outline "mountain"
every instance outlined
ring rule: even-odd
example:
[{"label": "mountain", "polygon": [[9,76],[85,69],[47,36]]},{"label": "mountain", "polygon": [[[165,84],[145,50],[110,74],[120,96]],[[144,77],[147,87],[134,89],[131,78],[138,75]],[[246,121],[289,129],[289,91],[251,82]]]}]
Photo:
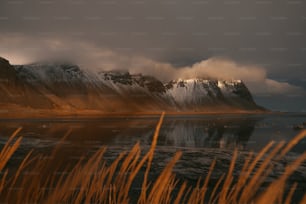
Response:
[{"label": "mountain", "polygon": [[33,110],[61,110],[71,112],[82,110],[96,110],[106,112],[162,111],[160,110],[175,111],[203,111],[216,112],[239,110],[254,111],[263,109],[255,103],[250,92],[241,80],[222,81],[218,80],[210,80],[198,78],[173,80],[167,83],[164,83],[154,77],[140,74],[130,74],[129,72],[117,71],[106,71],[94,72],[82,69],[77,65],[65,62],[43,62],[24,65],[11,65],[7,59],[0,58],[0,104],[9,110],[13,107],[25,108]]},{"label": "mountain", "polygon": [[234,107],[244,109],[254,109],[258,108],[253,99],[251,94],[243,82],[240,80],[223,81],[219,80],[192,79],[184,80],[180,79],[178,80],[172,81],[166,84],[167,92],[174,100],[179,109],[183,109],[187,110],[194,109],[202,110],[208,107],[221,107],[225,108],[230,107]]}]

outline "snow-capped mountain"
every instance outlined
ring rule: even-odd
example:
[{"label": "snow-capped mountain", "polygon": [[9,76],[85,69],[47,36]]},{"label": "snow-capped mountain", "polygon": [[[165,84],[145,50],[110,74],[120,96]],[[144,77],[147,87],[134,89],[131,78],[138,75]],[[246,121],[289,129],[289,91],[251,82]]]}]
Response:
[{"label": "snow-capped mountain", "polygon": [[55,109],[76,110],[80,109],[95,110],[99,110],[109,112],[132,111],[154,111],[161,110],[184,111],[213,111],[212,108],[218,107],[218,110],[226,109],[245,110],[255,110],[263,109],[255,104],[249,91],[242,81],[238,80],[227,81],[209,80],[197,78],[193,79],[179,79],[164,83],[153,77],[140,74],[130,74],[129,72],[115,71],[106,71],[94,72],[83,69],[76,65],[69,63],[57,62],[39,63],[11,66],[7,60],[0,58],[1,96],[0,103],[5,104],[13,104],[17,106],[44,109]]},{"label": "snow-capped mountain", "polygon": [[222,81],[220,80],[209,80],[201,79],[195,78],[197,79],[189,79],[185,80],[181,79],[172,81],[166,84],[167,92],[174,100],[177,105],[182,109],[188,109],[192,108],[197,109],[205,109],[205,107],[224,106],[246,108],[251,108],[256,106],[251,94],[247,88],[241,80]]}]

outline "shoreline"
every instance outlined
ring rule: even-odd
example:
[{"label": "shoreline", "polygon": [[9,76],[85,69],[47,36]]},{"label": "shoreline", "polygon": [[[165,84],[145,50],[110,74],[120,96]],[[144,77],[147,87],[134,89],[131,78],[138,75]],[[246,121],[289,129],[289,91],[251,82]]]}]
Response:
[{"label": "shoreline", "polygon": [[[105,112],[93,110],[62,111],[58,110],[24,110],[16,111],[18,110],[10,111],[0,111],[0,120],[11,119],[72,119],[83,119],[90,118],[88,119],[109,118],[136,117],[158,117],[164,112],[166,116],[178,116],[205,115],[209,116],[222,115],[280,115],[290,113],[288,112],[264,111],[260,110],[248,111],[244,110],[224,111],[217,111],[219,112],[213,111],[182,111],[178,112],[174,111],[161,111],[141,112]],[[291,113],[294,114],[301,114],[299,113]]]}]

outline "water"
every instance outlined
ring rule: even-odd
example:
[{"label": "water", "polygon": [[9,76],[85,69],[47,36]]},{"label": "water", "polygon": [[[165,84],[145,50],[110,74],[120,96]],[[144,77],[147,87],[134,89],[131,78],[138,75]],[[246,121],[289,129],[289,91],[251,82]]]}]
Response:
[{"label": "water", "polygon": [[[235,168],[234,174],[238,175],[243,163],[243,158],[251,151],[256,153],[272,140],[277,142],[284,141],[289,141],[300,131],[293,127],[306,122],[306,114],[269,114],[265,115],[166,115],[161,130],[152,166],[151,178],[156,178],[160,172],[176,151],[182,151],[183,155],[174,169],[177,177],[188,181],[192,186],[200,176],[204,178],[213,159],[218,161],[212,175],[212,185],[223,173],[227,172],[232,157],[232,153],[235,148],[239,149],[239,156]],[[107,151],[104,158],[111,163],[119,153],[125,150],[130,150],[136,142],[140,142],[143,152],[147,150],[151,143],[155,127],[159,119],[159,116],[142,115],[144,116],[129,116],[97,118],[89,118],[75,119],[71,118],[59,119],[0,119],[0,146],[4,145],[11,133],[18,127],[24,127],[20,133],[23,137],[22,144],[8,164],[9,168],[14,169],[32,148],[37,153],[48,154],[59,142],[63,148],[61,157],[57,159],[64,163],[76,161],[83,155],[90,155],[103,146],[107,146]],[[276,168],[268,178],[267,183],[281,175],[285,165],[305,151],[306,147],[305,139],[294,147],[285,159],[275,163]],[[306,175],[306,164],[303,164],[288,181],[289,185],[297,181],[299,185],[294,199],[298,200],[305,193]],[[62,138],[68,130],[72,131],[63,142]]]}]

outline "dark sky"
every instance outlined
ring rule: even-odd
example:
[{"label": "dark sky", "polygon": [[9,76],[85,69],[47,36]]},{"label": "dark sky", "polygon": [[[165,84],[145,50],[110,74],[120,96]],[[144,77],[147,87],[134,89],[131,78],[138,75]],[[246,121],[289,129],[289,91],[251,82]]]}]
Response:
[{"label": "dark sky", "polygon": [[[266,84],[281,87],[287,86],[286,91],[272,92],[257,91],[256,86],[263,81],[251,85],[255,91],[256,100],[273,109],[306,111],[306,101],[305,97],[306,79],[306,2],[302,0],[183,0],[90,0],[86,1],[74,0],[0,0],[0,54],[15,63],[38,59],[39,54],[52,48],[55,53],[60,43],[60,48],[73,46],[73,50],[85,48],[74,44],[83,43],[95,48],[80,50],[77,56],[88,55],[94,50],[104,49],[124,58],[137,56],[146,58],[154,62],[170,64],[177,70],[211,58],[221,57],[241,65],[256,66],[265,71],[264,80],[271,80]],[[44,44],[52,40],[52,46]],[[214,68],[218,72],[218,64]],[[29,57],[30,52],[36,53]],[[238,72],[239,68],[233,70]],[[294,87],[289,89],[288,85]],[[248,66],[243,67],[248,70]]]}]

